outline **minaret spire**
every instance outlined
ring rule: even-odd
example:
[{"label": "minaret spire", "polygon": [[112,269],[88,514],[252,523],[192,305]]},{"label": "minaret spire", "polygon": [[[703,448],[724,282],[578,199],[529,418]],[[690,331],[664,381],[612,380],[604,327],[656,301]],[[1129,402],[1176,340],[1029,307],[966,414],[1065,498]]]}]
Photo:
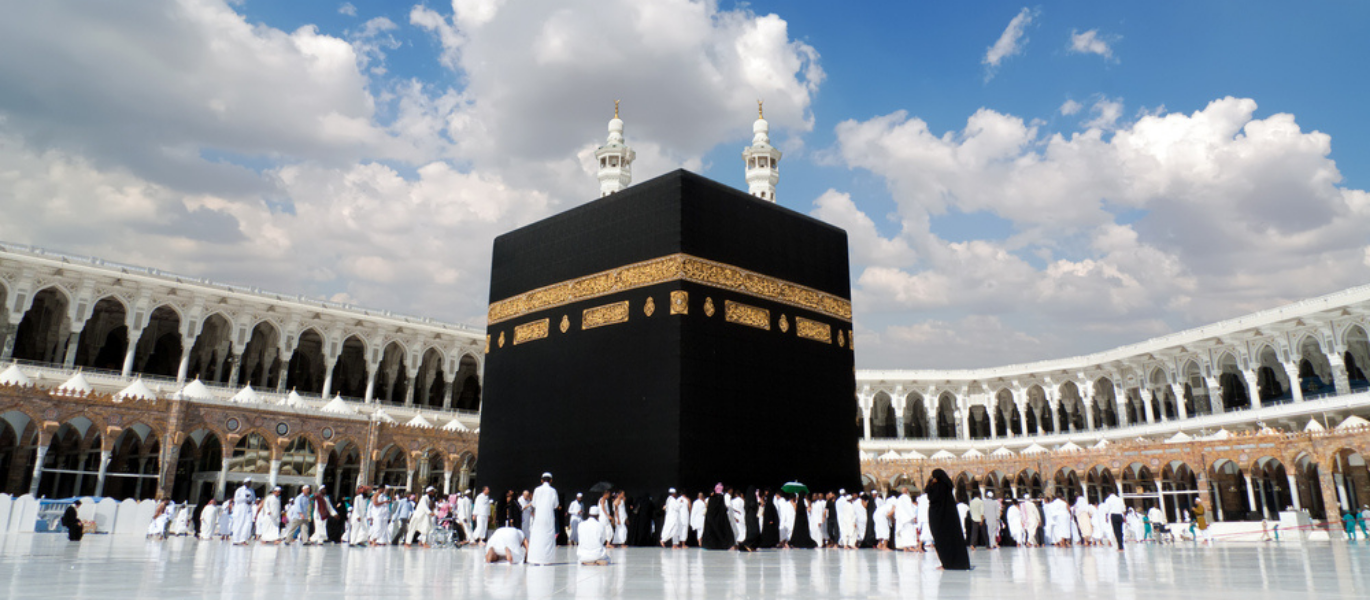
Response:
[{"label": "minaret spire", "polygon": [[624,143],[623,129],[624,125],[619,116],[619,100],[614,100],[614,116],[608,125],[608,136],[606,142],[595,151],[595,156],[598,163],[598,177],[601,187],[601,197],[620,191],[631,184],[631,164],[635,159],[635,152]]},{"label": "minaret spire", "polygon": [[778,164],[783,154],[770,144],[768,122],[764,119],[763,100],[757,100],[758,117],[753,126],[754,136],[751,145],[744,148],[743,155],[746,179],[751,195],[772,202],[776,201],[776,188],[779,178]]}]

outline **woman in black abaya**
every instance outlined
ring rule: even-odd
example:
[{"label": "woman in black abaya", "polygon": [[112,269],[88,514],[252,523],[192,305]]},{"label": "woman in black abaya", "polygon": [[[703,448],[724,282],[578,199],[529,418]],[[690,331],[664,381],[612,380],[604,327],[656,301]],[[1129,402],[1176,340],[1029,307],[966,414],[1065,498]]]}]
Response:
[{"label": "woman in black abaya", "polygon": [[744,518],[746,536],[743,543],[739,546],[739,550],[753,551],[759,547],[762,536],[760,523],[758,519],[758,493],[755,487],[749,487],[744,497]]},{"label": "woman in black abaya", "polygon": [[763,521],[761,525],[761,539],[758,548],[775,548],[779,546],[780,542],[779,517],[774,501],[774,497],[771,492],[767,491],[761,495]]},{"label": "woman in black abaya", "polygon": [[935,542],[935,549],[944,570],[971,570],[969,557],[961,525],[953,484],[943,469],[935,469],[924,490],[929,497],[928,524]]},{"label": "woman in black abaya", "polygon": [[724,500],[722,483],[720,483],[706,502],[705,523],[702,538],[700,542],[701,547],[711,550],[724,550],[732,548],[735,544],[736,539]]},{"label": "woman in black abaya", "polygon": [[807,549],[817,548],[817,542],[811,537],[808,511],[809,513],[809,505],[805,494],[795,494],[794,502],[795,506],[795,515],[794,524],[789,543],[790,548]]}]

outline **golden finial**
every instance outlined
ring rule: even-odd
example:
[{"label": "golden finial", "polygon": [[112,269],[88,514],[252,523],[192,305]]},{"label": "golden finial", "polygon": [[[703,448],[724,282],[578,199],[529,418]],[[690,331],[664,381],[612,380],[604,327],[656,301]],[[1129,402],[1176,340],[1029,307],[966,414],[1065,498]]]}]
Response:
[{"label": "golden finial", "polygon": [[614,112],[614,118],[617,119],[619,118],[619,100],[615,100],[614,103],[615,107]]},{"label": "golden finial", "polygon": [[763,106],[763,101],[758,99],[758,119],[764,119]]}]

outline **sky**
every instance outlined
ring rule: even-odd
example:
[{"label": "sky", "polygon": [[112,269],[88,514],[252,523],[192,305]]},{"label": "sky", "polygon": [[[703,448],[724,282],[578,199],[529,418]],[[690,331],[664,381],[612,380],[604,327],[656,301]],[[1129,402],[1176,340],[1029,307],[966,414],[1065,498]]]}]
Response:
[{"label": "sky", "polygon": [[491,241],[497,235],[598,197],[591,154],[604,140],[614,100],[620,99],[637,182],[682,167],[745,190],[740,153],[749,140],[760,98],[782,159],[778,203],[846,229],[849,239],[858,368],[973,368],[1085,354],[1367,283],[1370,273],[1370,121],[1364,115],[1370,3],[1163,2],[1159,3],[866,2],[517,1],[50,0],[10,3],[0,24],[0,239],[234,283],[481,326],[486,313]]}]

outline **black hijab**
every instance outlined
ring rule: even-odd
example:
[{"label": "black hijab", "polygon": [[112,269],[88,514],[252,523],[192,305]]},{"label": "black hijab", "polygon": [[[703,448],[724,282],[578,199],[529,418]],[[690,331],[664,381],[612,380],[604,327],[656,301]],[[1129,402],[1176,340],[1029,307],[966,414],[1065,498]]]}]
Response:
[{"label": "black hijab", "polygon": [[792,548],[807,549],[816,548],[817,544],[810,533],[807,498],[801,494],[795,497],[795,513],[794,526],[789,544]]},{"label": "black hijab", "polygon": [[762,536],[760,524],[757,517],[758,506],[757,491],[755,487],[749,487],[744,497],[744,519],[746,536],[742,545],[746,550],[754,550],[760,545]]},{"label": "black hijab", "polygon": [[929,497],[929,525],[935,544],[935,548],[944,570],[969,570],[971,567],[964,537],[961,527],[961,520],[953,492],[954,486],[943,469],[935,469],[924,491]]},{"label": "black hijab", "polygon": [[735,545],[736,539],[722,494],[715,492],[708,499],[706,503],[705,524],[702,538],[699,543],[703,548],[711,550],[726,550]]},{"label": "black hijab", "polygon": [[865,503],[865,509],[867,516],[865,529],[859,546],[863,548],[872,548],[876,546],[877,540],[875,533],[875,519],[876,503],[873,495],[866,493],[862,493],[861,498]]},{"label": "black hijab", "polygon": [[652,546],[656,544],[656,538],[653,534],[653,525],[656,515],[655,502],[651,495],[643,493],[631,507],[627,525],[629,529],[628,544],[634,546]]},{"label": "black hijab", "polygon": [[780,542],[779,517],[774,501],[774,495],[768,493],[763,495],[762,500],[765,504],[762,508],[763,521],[761,525],[761,532],[759,548],[775,548],[779,546]]}]

